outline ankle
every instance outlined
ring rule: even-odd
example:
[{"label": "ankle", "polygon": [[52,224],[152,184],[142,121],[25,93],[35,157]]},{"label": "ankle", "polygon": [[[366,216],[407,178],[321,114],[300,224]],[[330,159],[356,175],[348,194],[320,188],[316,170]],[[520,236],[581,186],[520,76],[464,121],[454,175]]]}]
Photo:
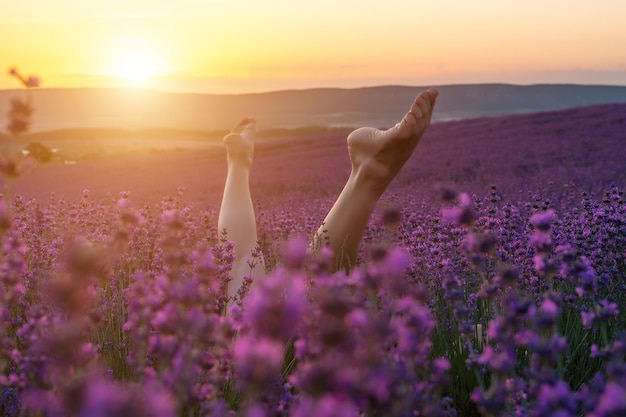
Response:
[{"label": "ankle", "polygon": [[234,174],[239,176],[242,175],[249,176],[251,168],[251,161],[245,161],[239,158],[233,158],[228,155],[227,160],[228,173],[231,175]]},{"label": "ankle", "polygon": [[350,176],[348,180],[354,190],[358,190],[359,193],[363,193],[376,201],[380,198],[387,188],[393,178],[388,176],[383,166],[376,167],[371,164],[366,164],[357,167],[353,166]]}]

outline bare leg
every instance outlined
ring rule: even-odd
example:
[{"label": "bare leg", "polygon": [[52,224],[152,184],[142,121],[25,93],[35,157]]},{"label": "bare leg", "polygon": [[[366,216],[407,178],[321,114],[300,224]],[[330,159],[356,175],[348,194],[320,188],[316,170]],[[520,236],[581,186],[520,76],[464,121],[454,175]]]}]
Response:
[{"label": "bare leg", "polygon": [[408,112],[399,123],[386,131],[367,127],[358,129],[351,133],[347,140],[352,169],[350,176],[344,188],[316,234],[314,245],[324,244],[327,239],[337,258],[339,267],[348,270],[354,266],[365,227],[377,202],[390,183],[412,154],[429,124],[438,94],[437,89],[430,89],[419,94]]},{"label": "bare leg", "polygon": [[233,296],[241,286],[244,277],[251,275],[256,278],[263,276],[266,272],[262,257],[254,258],[251,253],[257,247],[257,235],[255,215],[249,188],[249,174],[254,152],[254,142],[256,135],[256,124],[254,119],[243,118],[224,139],[227,152],[228,172],[218,222],[218,229],[220,233],[225,230],[227,239],[235,243],[235,259],[231,273],[232,279],[228,286],[228,295]]}]

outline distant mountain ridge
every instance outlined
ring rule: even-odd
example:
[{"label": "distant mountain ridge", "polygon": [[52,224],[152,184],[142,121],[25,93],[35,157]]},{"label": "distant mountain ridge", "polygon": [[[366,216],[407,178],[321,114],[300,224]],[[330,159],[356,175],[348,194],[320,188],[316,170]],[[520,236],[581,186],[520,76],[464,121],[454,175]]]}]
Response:
[{"label": "distant mountain ridge", "polygon": [[[295,128],[307,126],[324,126],[333,127],[371,125],[381,127],[390,126],[407,110],[417,93],[427,87],[393,86],[380,86],[349,89],[325,88],[228,95],[176,93],[137,89],[41,89],[32,91],[36,111],[33,130],[37,131],[76,128],[100,128],[143,129],[160,128],[207,131],[227,129],[243,116],[257,117],[260,128]],[[504,84],[439,85],[440,95],[434,116],[435,120],[461,119],[562,109],[608,103],[626,102],[626,86],[608,86],[561,84],[546,84],[525,86]],[[4,127],[11,97],[26,93],[21,90],[1,90],[0,95],[0,126]]]}]

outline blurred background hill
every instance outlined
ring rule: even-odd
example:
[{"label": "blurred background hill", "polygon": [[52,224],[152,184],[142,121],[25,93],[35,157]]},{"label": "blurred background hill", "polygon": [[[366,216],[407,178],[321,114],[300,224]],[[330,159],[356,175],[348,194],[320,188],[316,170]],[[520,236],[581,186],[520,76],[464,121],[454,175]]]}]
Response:
[{"label": "blurred background hill", "polygon": [[[36,111],[33,131],[85,128],[142,129],[171,129],[195,131],[219,131],[227,129],[243,116],[257,117],[260,129],[283,128],[300,128],[309,126],[338,127],[370,126],[385,127],[392,125],[407,109],[418,92],[427,87],[381,86],[349,89],[329,88],[278,91],[264,93],[227,95],[174,93],[140,89],[85,88],[67,89],[40,89],[32,92]],[[449,85],[438,87],[441,92],[434,118],[440,121],[536,112],[608,103],[626,102],[626,86],[614,86],[548,84],[524,86],[504,84],[471,84],[465,85]],[[26,92],[15,90],[0,90],[0,123],[5,125],[10,98]]]}]

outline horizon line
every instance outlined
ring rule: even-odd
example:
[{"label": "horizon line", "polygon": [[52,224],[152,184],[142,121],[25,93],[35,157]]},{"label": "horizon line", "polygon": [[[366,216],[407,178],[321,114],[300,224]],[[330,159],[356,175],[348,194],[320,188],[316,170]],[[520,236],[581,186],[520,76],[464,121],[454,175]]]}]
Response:
[{"label": "horizon line", "polygon": [[626,84],[580,83],[574,83],[570,82],[562,83],[546,82],[524,83],[496,82],[464,82],[459,83],[437,84],[420,85],[400,84],[385,84],[367,85],[355,87],[342,87],[334,86],[291,88],[258,91],[223,93],[203,92],[199,92],[191,90],[184,90],[178,91],[171,89],[161,89],[152,87],[132,86],[81,86],[75,87],[71,86],[39,87],[29,90],[23,88],[19,88],[0,89],[0,93],[5,92],[21,91],[64,90],[118,90],[141,91],[174,94],[192,94],[203,95],[226,96],[256,95],[289,92],[296,92],[330,90],[357,90],[381,88],[440,88],[455,87],[478,86],[501,86],[524,87],[551,86],[605,87],[620,88],[626,88]]}]

